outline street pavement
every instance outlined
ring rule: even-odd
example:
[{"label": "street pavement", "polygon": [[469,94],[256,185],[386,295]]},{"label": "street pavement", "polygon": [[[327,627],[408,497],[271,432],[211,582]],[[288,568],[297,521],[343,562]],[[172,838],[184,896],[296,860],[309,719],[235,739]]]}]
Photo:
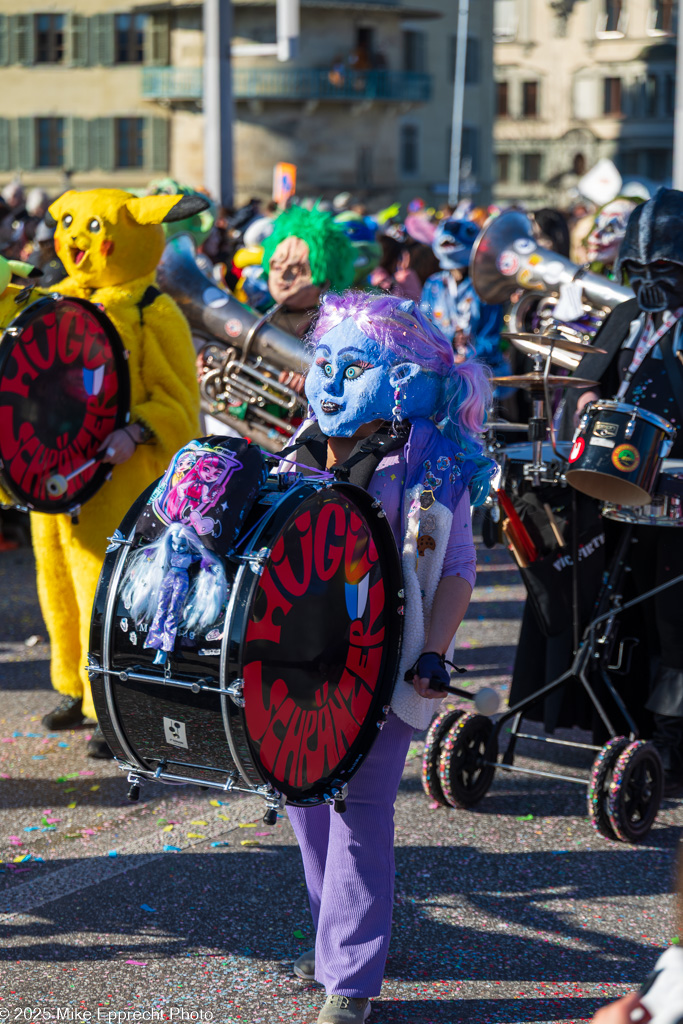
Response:
[{"label": "street pavement", "polygon": [[[320,988],[293,979],[290,963],[314,942],[298,850],[286,816],[272,829],[261,824],[261,801],[193,788],[145,784],[139,804],[127,802],[125,778],[115,764],[85,758],[89,728],[46,735],[39,718],[56,703],[49,681],[49,650],[36,599],[31,551],[0,552],[0,909],[0,1020],[208,1020],[224,1024],[314,1023],[322,998]],[[420,774],[422,743],[419,736],[410,749],[396,810],[396,901],[393,938],[384,987],[370,1018],[380,1024],[482,1024],[586,1021],[600,1005],[632,989],[648,974],[660,951],[676,937],[672,888],[683,810],[680,803],[667,800],[647,841],[638,846],[607,842],[593,831],[585,813],[585,790],[576,784],[497,772],[490,793],[473,811],[435,809],[422,792]],[[505,551],[480,549],[479,577],[470,612],[459,634],[459,660],[469,668],[468,685],[493,684],[503,694],[509,680],[523,601],[522,584]],[[560,771],[589,766],[585,752],[549,753],[541,744],[526,742],[520,764]]]}]

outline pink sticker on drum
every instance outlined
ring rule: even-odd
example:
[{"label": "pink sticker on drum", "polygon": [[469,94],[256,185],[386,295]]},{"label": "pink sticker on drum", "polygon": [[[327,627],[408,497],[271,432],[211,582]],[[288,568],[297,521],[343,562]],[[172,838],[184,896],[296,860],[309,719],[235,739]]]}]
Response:
[{"label": "pink sticker on drum", "polygon": [[575,439],[569,455],[569,462],[572,463],[578,460],[585,450],[585,441],[581,436]]},{"label": "pink sticker on drum", "polygon": [[232,338],[238,338],[241,334],[243,329],[241,321],[236,318],[232,318],[226,321],[224,328],[227,335]]},{"label": "pink sticker on drum", "polygon": [[509,250],[505,250],[497,257],[496,265],[501,274],[505,276],[514,276],[519,269],[520,265],[519,257],[513,252]]}]

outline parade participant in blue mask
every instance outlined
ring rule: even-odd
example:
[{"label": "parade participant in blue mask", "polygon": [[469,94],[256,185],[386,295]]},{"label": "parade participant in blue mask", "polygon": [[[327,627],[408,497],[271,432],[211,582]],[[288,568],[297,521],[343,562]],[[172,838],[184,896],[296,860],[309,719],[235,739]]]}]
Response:
[{"label": "parade participant in blue mask", "polygon": [[388,718],[367,759],[350,782],[345,814],[335,814],[329,806],[287,809],[301,849],[316,937],[315,949],[303,954],[293,967],[298,977],[320,981],[328,994],[317,1024],[361,1024],[370,1014],[370,998],[380,993],[390,937],[393,896],[393,807],[413,729],[424,730],[439,707],[449,675],[444,658],[451,651],[455,633],[469,605],[476,569],[469,505],[481,503],[488,494],[492,463],[483,454],[480,437],[490,400],[487,372],[474,360],[456,365],[451,344],[411,300],[352,293],[324,296],[312,338],[313,362],[304,386],[312,414],[281,463],[282,473],[294,470],[289,461],[334,471],[365,489],[382,504],[402,556],[405,598],[403,647]]},{"label": "parade participant in blue mask", "polygon": [[441,330],[452,342],[458,363],[474,356],[487,364],[495,377],[509,375],[510,369],[500,348],[500,337],[503,324],[503,306],[483,304],[474,289],[468,269],[472,248],[480,229],[473,221],[450,219],[442,222],[437,229],[432,247],[434,253],[438,259],[441,270],[427,279],[422,292],[421,309],[433,318]]}]

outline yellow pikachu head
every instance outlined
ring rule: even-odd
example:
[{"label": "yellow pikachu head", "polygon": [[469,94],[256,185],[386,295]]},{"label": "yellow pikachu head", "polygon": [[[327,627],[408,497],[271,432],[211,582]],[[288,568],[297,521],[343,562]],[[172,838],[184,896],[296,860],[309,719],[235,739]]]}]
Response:
[{"label": "yellow pikachu head", "polygon": [[55,224],[55,249],[69,277],[84,287],[94,289],[122,284],[152,273],[159,262],[165,243],[165,235],[161,223],[187,218],[208,207],[208,202],[200,196],[160,195],[139,198],[122,190],[99,189],[85,192],[67,191],[50,205],[49,214]]}]

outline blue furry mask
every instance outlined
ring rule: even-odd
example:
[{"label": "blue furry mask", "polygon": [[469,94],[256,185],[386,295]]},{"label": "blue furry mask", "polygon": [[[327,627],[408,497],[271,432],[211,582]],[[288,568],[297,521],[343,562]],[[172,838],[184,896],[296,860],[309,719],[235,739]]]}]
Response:
[{"label": "blue furry mask", "polygon": [[476,224],[470,221],[449,219],[441,222],[435,233],[432,249],[438,260],[441,269],[463,269],[468,266],[473,245],[479,233],[479,229]]},{"label": "blue furry mask", "polygon": [[376,420],[389,421],[431,417],[436,410],[442,383],[438,375],[414,363],[399,360],[390,351],[367,337],[349,316],[318,339],[313,362],[306,379],[305,393],[323,433],[333,437],[352,437],[362,426]]}]

